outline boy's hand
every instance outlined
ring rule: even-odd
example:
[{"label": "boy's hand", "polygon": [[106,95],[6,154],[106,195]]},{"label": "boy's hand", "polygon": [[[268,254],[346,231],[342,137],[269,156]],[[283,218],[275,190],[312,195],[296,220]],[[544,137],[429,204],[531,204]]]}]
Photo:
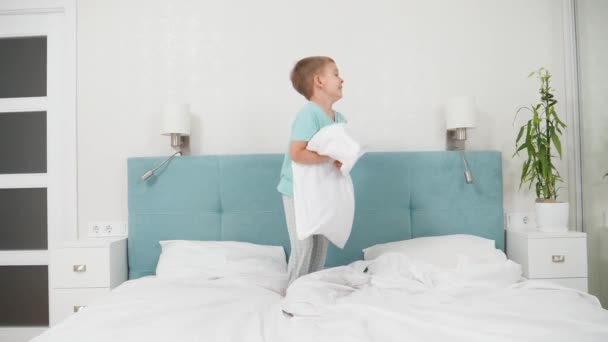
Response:
[{"label": "boy's hand", "polygon": [[336,168],[340,169],[342,165],[342,163],[340,161],[336,160],[335,159],[334,164],[336,167]]}]

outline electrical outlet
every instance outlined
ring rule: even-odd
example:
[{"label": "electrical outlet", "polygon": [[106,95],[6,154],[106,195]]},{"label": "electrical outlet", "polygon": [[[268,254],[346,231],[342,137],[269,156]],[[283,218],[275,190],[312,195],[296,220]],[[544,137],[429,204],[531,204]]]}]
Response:
[{"label": "electrical outlet", "polygon": [[111,222],[90,222],[88,225],[88,237],[99,237],[122,236],[127,236],[128,229],[127,222],[121,221],[115,221]]},{"label": "electrical outlet", "polygon": [[506,229],[534,229],[537,227],[536,220],[534,212],[522,212],[518,213],[506,213]]}]

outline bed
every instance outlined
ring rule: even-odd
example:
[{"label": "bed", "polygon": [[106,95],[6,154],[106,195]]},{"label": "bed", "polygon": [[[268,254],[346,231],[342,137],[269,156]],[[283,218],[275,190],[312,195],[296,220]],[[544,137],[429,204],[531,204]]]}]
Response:
[{"label": "bed", "polygon": [[[471,259],[459,260],[458,267],[449,269],[398,253],[379,253],[374,259],[366,256],[373,251],[410,241],[438,241],[432,237],[465,236],[491,242],[491,250],[504,258],[501,154],[494,151],[466,152],[467,161],[474,177],[474,184],[465,183],[462,161],[459,152],[377,152],[363,155],[351,173],[355,187],[356,209],[352,234],[344,249],[329,248],[326,270],[300,278],[287,289],[284,272],[252,272],[250,267],[235,266],[229,274],[214,275],[226,269],[214,269],[203,276],[188,277],[193,267],[208,267],[206,252],[213,241],[236,241],[257,246],[279,246],[281,253],[289,254],[289,243],[280,194],[275,190],[283,156],[272,154],[180,157],[145,182],[140,176],[160,162],[161,158],[132,158],[128,160],[129,231],[128,242],[129,280],[101,299],[33,340],[37,342],[72,341],[84,339],[91,341],[332,341],[533,341],[608,340],[608,313],[600,307],[595,297],[549,283],[521,281],[519,266],[505,259],[488,264]],[[201,241],[205,248],[183,254],[169,262],[166,250],[158,241]],[[440,256],[447,254],[448,246],[435,248]]]}]

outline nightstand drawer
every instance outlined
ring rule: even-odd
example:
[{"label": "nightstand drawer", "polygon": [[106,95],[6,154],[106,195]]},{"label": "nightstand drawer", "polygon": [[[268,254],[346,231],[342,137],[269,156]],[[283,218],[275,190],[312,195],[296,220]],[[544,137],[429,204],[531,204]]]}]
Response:
[{"label": "nightstand drawer", "polygon": [[52,269],[50,282],[52,288],[69,288],[92,287],[110,287],[110,258],[108,248],[61,248],[51,251],[51,261]]},{"label": "nightstand drawer", "polygon": [[539,239],[529,239],[528,244],[528,263],[527,272],[524,276],[531,278],[583,278],[587,277],[587,268],[586,239],[582,238],[544,238]]},{"label": "nightstand drawer", "polygon": [[50,325],[53,325],[61,321],[70,315],[83,309],[93,301],[110,292],[110,288],[87,288],[83,289],[51,289],[49,297],[50,307]]}]

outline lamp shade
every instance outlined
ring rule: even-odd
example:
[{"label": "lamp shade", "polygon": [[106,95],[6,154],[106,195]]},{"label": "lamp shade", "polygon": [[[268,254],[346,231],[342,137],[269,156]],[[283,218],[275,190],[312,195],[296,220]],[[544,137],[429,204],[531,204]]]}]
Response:
[{"label": "lamp shade", "polygon": [[163,113],[163,122],[161,134],[164,135],[178,134],[184,136],[189,136],[191,131],[190,107],[189,104],[180,104],[170,103],[165,106]]},{"label": "lamp shade", "polygon": [[459,128],[475,128],[476,107],[474,98],[465,96],[451,98],[447,101],[445,110],[446,120],[446,130],[453,130]]}]

